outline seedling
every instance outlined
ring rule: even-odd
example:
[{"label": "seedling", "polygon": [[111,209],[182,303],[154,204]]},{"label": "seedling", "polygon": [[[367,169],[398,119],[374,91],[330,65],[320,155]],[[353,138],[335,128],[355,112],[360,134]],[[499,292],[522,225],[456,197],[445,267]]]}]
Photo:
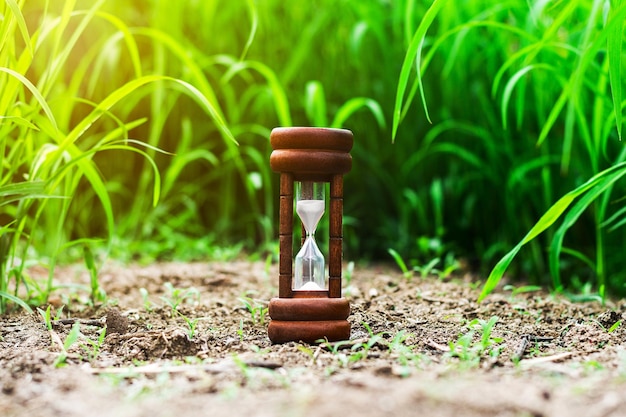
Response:
[{"label": "seedling", "polygon": [[80,325],[77,321],[72,327],[62,346],[62,351],[56,359],[55,358],[54,365],[56,367],[61,367],[65,365],[67,360],[68,350],[78,341],[80,334]]},{"label": "seedling", "polygon": [[[450,342],[450,356],[458,358],[469,367],[474,367],[478,365],[483,355],[487,354],[492,357],[499,356],[500,350],[496,345],[503,340],[500,338],[492,337],[492,331],[498,320],[498,316],[493,316],[487,321],[480,319],[476,319],[471,321],[468,326],[471,329],[466,333],[460,336],[456,342]],[[477,333],[480,340],[474,341]]]},{"label": "seedling", "polygon": [[253,323],[263,325],[265,324],[265,319],[268,313],[268,307],[265,307],[265,304],[249,297],[242,297],[238,299],[243,302],[243,304],[247,311],[250,313]]},{"label": "seedling", "polygon": [[98,339],[95,341],[85,336],[86,343],[81,343],[80,346],[86,353],[87,351],[88,358],[90,362],[94,361],[98,356],[101,350],[106,334],[106,327],[103,327],[99,333]]},{"label": "seedling", "polygon": [[399,375],[403,377],[409,376],[411,372],[410,368],[417,360],[418,356],[416,356],[411,347],[406,345],[406,340],[413,335],[400,330],[393,338],[389,345],[389,351],[395,358],[400,366]]},{"label": "seedling", "polygon": [[244,329],[243,331],[244,325],[244,321],[242,318],[240,321],[239,328],[237,329],[237,333],[241,342],[243,342],[244,336]]},{"label": "seedling", "polygon": [[[174,288],[171,283],[168,282],[163,285],[168,289],[169,297],[162,296],[161,299],[172,309],[172,317],[180,317],[184,320],[188,327],[187,334],[190,341],[194,337],[199,319],[195,318],[189,318],[178,310],[180,304],[191,299],[199,300],[199,293],[197,289],[193,287],[185,290]],[[151,312],[152,306],[152,302],[148,300],[148,292],[142,287],[140,290],[146,310]]]},{"label": "seedling", "polygon": [[332,343],[327,341],[320,341],[322,347],[324,347],[332,353],[333,357],[339,361],[341,367],[345,367],[350,363],[348,356],[340,351],[341,349],[350,345],[351,341],[341,341]]},{"label": "seedling", "polygon": [[410,280],[415,272],[419,273],[420,277],[424,278],[431,275],[435,275],[441,279],[450,276],[455,270],[459,269],[459,264],[452,253],[447,253],[444,259],[443,269],[436,268],[441,262],[441,257],[438,256],[433,258],[424,264],[419,264],[415,259],[410,262],[415,265],[410,269],[399,253],[393,249],[389,248],[388,251],[402,271],[404,278]]},{"label": "seedling", "polygon": [[316,356],[314,351],[309,346],[303,345],[298,345],[297,348],[300,351],[304,353],[311,359],[311,363],[314,364],[315,362]]},{"label": "seedling", "polygon": [[607,333],[611,333],[615,331],[622,323],[622,320],[619,320],[610,327],[607,331]]},{"label": "seedling", "polygon": [[439,278],[445,278],[450,276],[453,272],[457,271],[460,267],[459,261],[458,261],[453,253],[449,251],[444,258],[443,265],[443,269],[436,272]]},{"label": "seedling", "polygon": [[153,302],[149,300],[149,295],[148,291],[144,288],[143,287],[139,289],[139,291],[142,297],[144,309],[148,312],[151,312],[153,308],[154,303]]},{"label": "seedling", "polygon": [[173,311],[177,311],[181,303],[187,302],[191,299],[199,300],[199,293],[197,289],[193,287],[185,290],[176,288],[170,283],[166,282],[164,285],[169,293],[169,297],[163,296],[161,298]]},{"label": "seedling", "polygon": [[46,325],[47,330],[52,330],[51,309],[51,305],[48,305],[48,306],[45,311],[38,307],[37,308],[38,313],[40,314],[44,321],[45,327]]},{"label": "seedling", "polygon": [[91,290],[90,297],[92,305],[96,305],[96,303],[102,303],[106,301],[106,292],[100,287],[98,277],[98,269],[97,269],[93,254],[89,246],[85,245],[83,248],[84,258],[86,266],[90,274],[90,286]]},{"label": "seedling", "polygon": [[514,286],[515,285],[508,284],[503,287],[504,292],[505,291],[511,291],[511,296],[512,298],[519,294],[523,294],[533,292],[539,291],[543,288],[542,287],[534,285],[526,285],[518,287]]},{"label": "seedling", "polygon": [[402,272],[403,276],[407,279],[411,279],[413,274],[411,270],[409,270],[406,264],[400,254],[395,250],[389,247],[388,252],[391,255]]},{"label": "seedling", "polygon": [[[371,349],[383,340],[385,332],[377,334],[371,333],[371,330],[368,325],[366,328],[370,331],[370,337],[361,341],[341,341],[333,343],[324,340],[320,340],[320,346],[331,352],[334,357],[339,361],[342,368],[367,358]],[[298,349],[308,354],[314,361],[315,357],[314,352],[307,348],[300,348]],[[343,352],[348,351],[348,353]]]},{"label": "seedling", "polygon": [[180,316],[184,319],[188,326],[188,336],[190,340],[194,338],[197,325],[199,320],[197,318],[193,319],[187,317],[179,312],[178,313],[179,317]]},{"label": "seedling", "polygon": [[440,259],[441,258],[437,257],[433,259],[432,259],[424,265],[422,266],[416,266],[412,269],[420,274],[421,277],[424,278],[433,274],[435,274],[439,272],[435,267],[440,263]]}]

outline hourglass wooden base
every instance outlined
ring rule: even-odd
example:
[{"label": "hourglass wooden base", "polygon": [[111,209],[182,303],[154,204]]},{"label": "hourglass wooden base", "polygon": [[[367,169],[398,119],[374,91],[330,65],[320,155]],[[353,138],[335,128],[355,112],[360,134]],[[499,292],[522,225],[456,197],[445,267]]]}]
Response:
[{"label": "hourglass wooden base", "polygon": [[269,314],[272,320],[268,328],[268,336],[273,343],[284,343],[290,341],[300,341],[308,343],[314,343],[320,340],[336,341],[349,339],[351,330],[350,323],[346,320],[350,313],[350,304],[345,298],[273,298],[269,305]]}]

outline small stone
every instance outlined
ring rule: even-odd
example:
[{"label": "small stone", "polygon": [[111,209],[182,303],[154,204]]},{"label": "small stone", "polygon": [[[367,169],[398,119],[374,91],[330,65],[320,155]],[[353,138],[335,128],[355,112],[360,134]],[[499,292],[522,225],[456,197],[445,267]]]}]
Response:
[{"label": "small stone", "polygon": [[128,331],[128,319],[122,315],[118,309],[114,308],[107,311],[106,322],[107,334],[114,334],[112,333],[124,334]]},{"label": "small stone", "polygon": [[368,293],[370,298],[373,298],[378,296],[378,292],[376,288],[371,288]]}]

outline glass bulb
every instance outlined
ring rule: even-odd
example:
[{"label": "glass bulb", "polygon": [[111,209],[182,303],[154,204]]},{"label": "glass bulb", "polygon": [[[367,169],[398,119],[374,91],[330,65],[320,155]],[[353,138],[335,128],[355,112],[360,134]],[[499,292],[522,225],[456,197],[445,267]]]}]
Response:
[{"label": "glass bulb", "polygon": [[313,182],[296,182],[296,211],[304,226],[306,234],[306,238],[302,247],[296,256],[295,261],[295,269],[293,290],[323,290],[326,288],[325,269],[325,261],[323,256],[316,243],[314,235],[318,224],[325,211],[325,183]]}]

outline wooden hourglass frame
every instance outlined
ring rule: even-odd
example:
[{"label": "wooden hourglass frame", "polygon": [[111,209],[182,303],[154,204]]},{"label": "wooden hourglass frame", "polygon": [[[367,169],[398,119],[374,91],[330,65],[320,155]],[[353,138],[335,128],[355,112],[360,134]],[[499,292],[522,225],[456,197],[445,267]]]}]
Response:
[{"label": "wooden hourglass frame", "polygon": [[[350,335],[350,324],[347,320],[350,313],[350,304],[342,295],[343,197],[343,175],[351,170],[352,159],[349,153],[353,144],[353,136],[350,130],[306,127],[274,128],[269,136],[273,150],[270,159],[272,171],[280,173],[279,242],[280,246],[279,269],[279,296],[270,300],[269,313],[271,320],[268,329],[268,336],[273,343],[282,343],[290,341],[301,341],[311,343],[321,340],[335,341],[348,339]],[[330,193],[329,209],[328,272],[327,288],[311,291],[294,289],[293,254],[294,187],[295,181],[329,183]],[[302,240],[304,244],[304,225]]]}]

